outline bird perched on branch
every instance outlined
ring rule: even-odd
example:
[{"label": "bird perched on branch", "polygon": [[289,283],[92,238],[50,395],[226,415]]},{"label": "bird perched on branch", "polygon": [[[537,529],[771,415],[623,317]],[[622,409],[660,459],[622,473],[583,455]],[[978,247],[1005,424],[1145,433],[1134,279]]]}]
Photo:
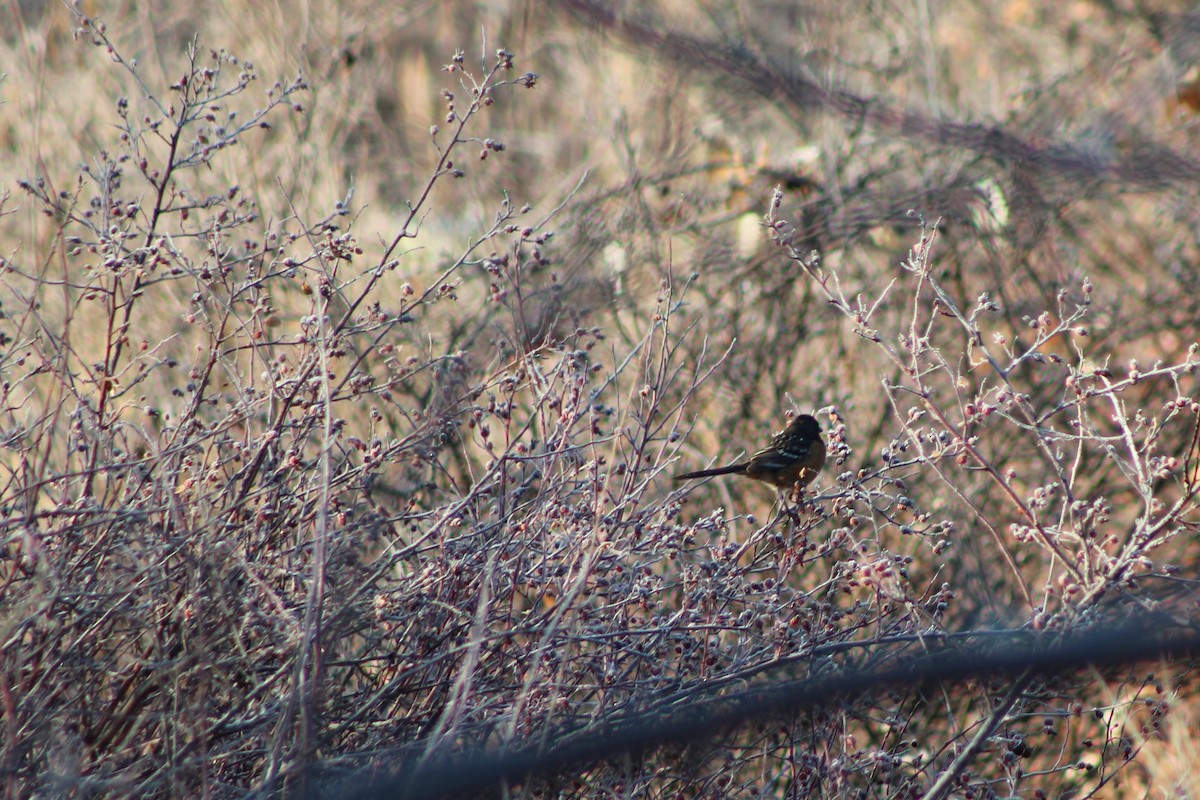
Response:
[{"label": "bird perched on branch", "polygon": [[797,415],[785,428],[774,435],[769,445],[753,454],[747,461],[726,466],[687,473],[676,476],[675,480],[684,480],[731,474],[741,475],[771,484],[782,489],[804,487],[814,479],[825,463],[826,447],[821,437],[819,424],[815,418],[809,415]]}]

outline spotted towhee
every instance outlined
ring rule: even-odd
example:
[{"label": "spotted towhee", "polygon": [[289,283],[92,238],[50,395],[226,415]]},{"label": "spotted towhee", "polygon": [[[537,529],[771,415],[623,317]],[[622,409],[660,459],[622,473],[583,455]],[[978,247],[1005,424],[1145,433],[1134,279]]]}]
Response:
[{"label": "spotted towhee", "polygon": [[826,449],[820,434],[820,426],[816,419],[809,415],[797,415],[784,429],[773,436],[770,444],[757,452],[747,461],[722,467],[687,473],[676,476],[675,480],[683,480],[730,474],[742,475],[771,484],[782,489],[790,489],[805,486],[813,480],[825,463]]}]

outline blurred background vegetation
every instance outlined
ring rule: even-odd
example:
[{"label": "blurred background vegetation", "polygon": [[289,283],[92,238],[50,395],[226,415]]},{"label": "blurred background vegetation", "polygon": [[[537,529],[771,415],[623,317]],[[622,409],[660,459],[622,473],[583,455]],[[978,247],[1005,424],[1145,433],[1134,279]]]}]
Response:
[{"label": "blurred background vegetation", "polygon": [[[383,747],[449,748],[514,742],[650,704],[670,687],[720,688],[785,656],[794,676],[887,663],[920,639],[974,630],[1076,630],[1142,607],[1184,626],[1194,608],[1198,301],[1200,18],[1188,2],[754,2],[423,2],[8,3],[0,12],[0,229],[3,407],[4,783],[10,796],[269,795],[373,762]],[[921,796],[997,706],[1001,724],[978,760],[960,769],[962,796],[1198,792],[1188,714],[1165,711],[1189,691],[1190,664],[1159,673],[1073,677],[1009,698],[1005,685],[870,698],[725,738],[702,752],[672,752],[524,786],[530,796]],[[731,461],[763,444],[788,413],[821,413],[831,461],[800,505],[733,478],[680,488],[669,474]],[[815,655],[847,641],[863,646],[848,656]]]}]

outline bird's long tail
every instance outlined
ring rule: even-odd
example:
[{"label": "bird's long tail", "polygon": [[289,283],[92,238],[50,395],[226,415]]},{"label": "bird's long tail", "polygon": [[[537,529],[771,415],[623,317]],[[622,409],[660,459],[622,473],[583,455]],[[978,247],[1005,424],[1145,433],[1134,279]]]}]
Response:
[{"label": "bird's long tail", "polygon": [[682,474],[675,476],[675,481],[709,477],[742,472],[746,469],[748,462],[721,467],[703,470]]}]

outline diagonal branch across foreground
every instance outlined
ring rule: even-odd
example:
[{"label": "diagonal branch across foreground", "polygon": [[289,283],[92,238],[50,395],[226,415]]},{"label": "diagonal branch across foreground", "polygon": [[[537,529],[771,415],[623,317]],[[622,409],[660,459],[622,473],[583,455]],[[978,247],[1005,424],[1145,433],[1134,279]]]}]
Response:
[{"label": "diagonal branch across foreground", "polygon": [[387,778],[379,778],[379,769],[371,769],[372,778],[357,776],[328,787],[316,796],[328,798],[431,800],[435,798],[479,794],[509,783],[570,772],[653,747],[704,742],[750,722],[816,708],[902,686],[955,684],[982,678],[1007,678],[1023,686],[1030,680],[1068,674],[1089,667],[1117,666],[1157,659],[1175,660],[1200,656],[1200,629],[1165,629],[1161,615],[1078,635],[1024,632],[1015,643],[948,650],[911,658],[879,670],[849,670],[805,680],[790,680],[725,696],[642,712],[585,729],[564,732],[500,751],[477,750],[442,758],[403,761]]}]

